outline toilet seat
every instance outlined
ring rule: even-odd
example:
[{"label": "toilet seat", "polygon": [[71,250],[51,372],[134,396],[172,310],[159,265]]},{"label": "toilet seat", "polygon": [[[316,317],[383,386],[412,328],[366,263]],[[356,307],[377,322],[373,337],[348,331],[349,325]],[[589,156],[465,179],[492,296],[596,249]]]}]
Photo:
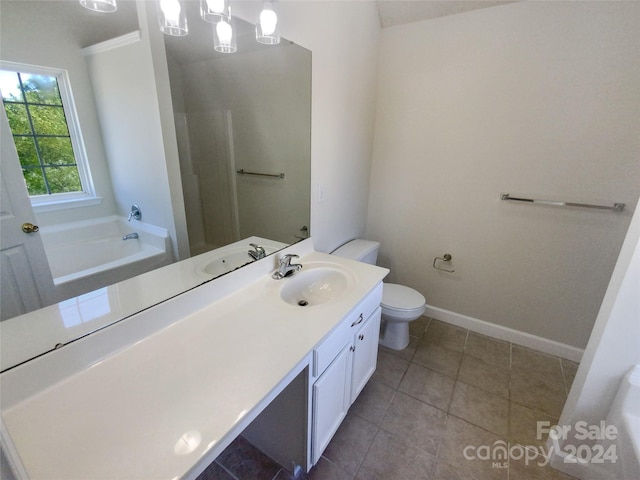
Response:
[{"label": "toilet seat", "polygon": [[381,304],[382,309],[391,312],[404,314],[415,311],[418,312],[422,310],[418,315],[421,315],[424,310],[426,301],[424,296],[415,290],[409,287],[402,285],[383,283],[383,292]]}]

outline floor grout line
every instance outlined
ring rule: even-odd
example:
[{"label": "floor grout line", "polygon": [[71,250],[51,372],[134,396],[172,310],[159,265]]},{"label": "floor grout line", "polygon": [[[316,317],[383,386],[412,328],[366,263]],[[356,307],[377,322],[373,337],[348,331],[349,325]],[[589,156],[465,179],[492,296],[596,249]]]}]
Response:
[{"label": "floor grout line", "polygon": [[[429,334],[429,327],[437,325],[429,317],[420,337],[412,336],[410,343],[414,341],[418,343],[407,358],[382,348],[378,350],[394,358],[392,365],[400,359],[405,366],[400,375],[398,376],[399,368],[389,370],[390,374],[389,378],[395,378],[400,380],[388,383],[375,379],[369,380],[392,390],[392,393],[388,402],[384,407],[379,421],[373,422],[350,408],[346,415],[353,415],[375,427],[371,439],[358,462],[353,474],[323,454],[321,458],[329,464],[345,474],[351,480],[355,480],[361,472],[376,440],[380,441],[379,437],[382,432],[395,441],[409,445],[433,458],[433,463],[429,471],[429,478],[435,477],[438,465],[441,461],[448,466],[444,468],[458,469],[457,465],[452,465],[442,456],[445,446],[447,430],[454,418],[495,437],[503,439],[510,445],[516,428],[513,417],[515,405],[528,409],[537,414],[554,417],[536,408],[513,399],[513,372],[514,350],[517,346],[510,342],[501,342],[508,344],[508,356],[506,360],[508,376],[506,402],[507,400],[507,430],[505,435],[498,434],[463,417],[450,412],[460,382],[488,392],[494,393],[487,389],[463,382],[460,378],[462,370],[462,362],[465,356],[482,361],[495,370],[503,368],[494,362],[490,362],[468,352],[472,331],[451,325],[451,327],[460,330],[465,330],[464,339],[462,343],[462,350],[449,349],[460,353],[455,376],[450,376],[427,365],[423,365],[414,361],[419,348]],[[444,419],[440,436],[437,440],[437,446],[434,453],[428,452],[411,442],[406,442],[399,434],[382,427],[399,393],[435,409],[444,414]],[[445,409],[431,404],[426,400],[400,390],[412,365],[416,366],[447,378],[453,381],[453,386]],[[558,361],[565,393],[568,393],[569,387],[567,379],[569,369],[564,366],[560,357],[550,356]],[[511,459],[507,458],[507,465],[504,480],[515,479]],[[218,465],[235,480],[239,480],[237,476],[226,467],[216,460]],[[279,479],[282,473],[288,476],[288,471],[279,465],[280,468],[272,480]],[[445,343],[450,339],[448,331],[442,336]],[[479,335],[492,340],[501,341],[484,335]],[[527,349],[537,354],[542,353],[532,349]],[[302,478],[308,479],[306,472]],[[479,344],[480,348],[487,348]]]}]

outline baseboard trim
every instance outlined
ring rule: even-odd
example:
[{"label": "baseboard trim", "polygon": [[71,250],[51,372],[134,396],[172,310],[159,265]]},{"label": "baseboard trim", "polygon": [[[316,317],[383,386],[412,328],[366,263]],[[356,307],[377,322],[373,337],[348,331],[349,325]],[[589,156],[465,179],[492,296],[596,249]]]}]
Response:
[{"label": "baseboard trim", "polygon": [[558,356],[579,363],[585,350],[548,339],[492,323],[433,306],[427,305],[425,312],[426,316],[470,330],[477,333],[513,343],[522,346],[534,349],[548,354]]}]

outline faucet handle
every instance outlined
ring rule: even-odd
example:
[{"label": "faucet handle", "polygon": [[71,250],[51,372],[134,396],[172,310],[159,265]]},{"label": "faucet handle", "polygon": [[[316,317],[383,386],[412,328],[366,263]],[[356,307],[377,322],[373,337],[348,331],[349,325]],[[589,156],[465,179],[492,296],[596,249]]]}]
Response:
[{"label": "faucet handle", "polygon": [[299,258],[299,255],[295,254],[286,254],[282,256],[280,260],[281,262],[287,265],[290,265],[291,260],[297,258]]},{"label": "faucet handle", "polygon": [[142,215],[140,207],[139,207],[135,204],[131,206],[130,212],[128,217],[128,221],[129,221],[133,218],[137,220],[141,220],[141,215]]}]

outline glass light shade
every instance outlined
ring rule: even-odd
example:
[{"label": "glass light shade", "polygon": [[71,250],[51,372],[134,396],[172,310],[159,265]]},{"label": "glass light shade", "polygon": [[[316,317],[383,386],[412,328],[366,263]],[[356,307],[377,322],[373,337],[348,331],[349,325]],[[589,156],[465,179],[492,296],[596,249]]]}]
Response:
[{"label": "glass light shade", "polygon": [[200,0],[200,11],[202,19],[210,23],[216,23],[222,19],[229,17],[229,6],[227,0]]},{"label": "glass light shade", "polygon": [[117,5],[116,0],[80,0],[79,3],[84,7],[90,10],[102,13],[109,13],[117,11]]},{"label": "glass light shade", "polygon": [[158,0],[158,13],[160,28],[161,31],[165,34],[173,36],[183,36],[188,34],[188,28],[186,14],[184,6],[181,0]]},{"label": "glass light shade", "polygon": [[237,51],[237,47],[235,27],[233,18],[230,15],[228,18],[224,18],[215,24],[213,29],[214,43],[214,49],[219,52],[224,53],[233,53]]},{"label": "glass light shade", "polygon": [[280,39],[278,19],[275,2],[267,1],[263,3],[263,7],[256,23],[256,40],[261,43],[272,45],[280,43]]}]

